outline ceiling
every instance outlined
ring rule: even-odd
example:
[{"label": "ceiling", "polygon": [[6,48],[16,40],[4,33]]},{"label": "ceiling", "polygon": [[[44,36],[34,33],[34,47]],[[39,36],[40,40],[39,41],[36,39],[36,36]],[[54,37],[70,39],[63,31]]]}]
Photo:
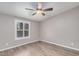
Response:
[{"label": "ceiling", "polygon": [[79,3],[77,2],[42,2],[43,8],[48,8],[52,7],[53,9],[53,11],[47,12],[46,11],[46,16],[39,15],[39,14],[32,16],[33,11],[25,10],[25,8],[36,8],[37,6],[37,2],[0,2],[0,13],[1,13],[14,16],[23,17],[28,19],[37,21],[41,21],[56,15],[63,12],[68,10],[77,6],[79,6]]}]

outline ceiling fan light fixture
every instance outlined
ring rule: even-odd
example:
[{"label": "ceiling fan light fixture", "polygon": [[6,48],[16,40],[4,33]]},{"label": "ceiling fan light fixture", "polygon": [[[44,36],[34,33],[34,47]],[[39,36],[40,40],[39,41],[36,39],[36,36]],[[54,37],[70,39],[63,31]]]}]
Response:
[{"label": "ceiling fan light fixture", "polygon": [[34,13],[32,15],[40,14],[44,16],[45,16],[45,12],[49,11],[53,11],[53,8],[47,8],[43,9],[42,7],[42,3],[39,2],[36,9],[26,8],[24,9],[34,11]]},{"label": "ceiling fan light fixture", "polygon": [[37,14],[40,14],[44,12],[40,10],[37,10]]}]

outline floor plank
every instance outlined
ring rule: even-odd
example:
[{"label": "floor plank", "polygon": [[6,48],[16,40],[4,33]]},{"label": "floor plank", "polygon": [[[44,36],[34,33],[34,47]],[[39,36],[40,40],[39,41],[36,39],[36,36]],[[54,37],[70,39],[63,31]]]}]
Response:
[{"label": "floor plank", "polygon": [[75,51],[72,51],[66,50],[66,48],[61,47],[51,44],[44,42],[39,41],[41,42],[36,42],[29,44],[18,47],[4,51],[0,52],[0,56],[79,56],[79,53],[78,55],[79,51],[78,53],[75,53]]}]

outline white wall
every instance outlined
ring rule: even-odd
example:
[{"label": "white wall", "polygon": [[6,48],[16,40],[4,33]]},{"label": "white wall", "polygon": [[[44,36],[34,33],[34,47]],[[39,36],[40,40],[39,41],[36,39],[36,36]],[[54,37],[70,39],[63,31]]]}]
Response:
[{"label": "white wall", "polygon": [[30,37],[29,39],[18,40],[15,40],[15,21],[16,19],[20,19],[24,21],[28,21],[28,19],[20,18],[11,16],[5,15],[0,14],[0,50],[4,50],[8,48],[10,48],[24,44],[25,44],[37,41],[39,40],[39,23],[38,22],[30,21],[28,22],[31,22]]},{"label": "white wall", "polygon": [[[39,41],[39,39],[43,41],[46,41],[62,45],[67,46],[73,48],[79,49],[79,7],[75,7],[77,8],[74,8],[68,11],[62,13],[53,17],[52,17],[49,19],[45,21],[38,23],[39,22],[30,21],[31,23],[31,37],[28,39],[19,40],[15,40],[15,27],[14,25],[15,19],[20,19],[24,21],[28,21],[28,19],[20,18],[11,16],[5,15],[0,14],[0,50],[2,50],[12,47],[20,45],[25,43],[26,44],[32,42]],[[8,42],[8,46],[7,44]]]},{"label": "white wall", "polygon": [[41,31],[41,35],[40,33],[41,36],[41,39],[44,41],[46,41],[61,45],[62,45],[73,48],[78,49],[79,49],[79,7],[75,7],[77,8],[74,8],[68,11],[62,13],[53,17],[51,17],[51,18],[40,23],[41,29],[40,27]]}]

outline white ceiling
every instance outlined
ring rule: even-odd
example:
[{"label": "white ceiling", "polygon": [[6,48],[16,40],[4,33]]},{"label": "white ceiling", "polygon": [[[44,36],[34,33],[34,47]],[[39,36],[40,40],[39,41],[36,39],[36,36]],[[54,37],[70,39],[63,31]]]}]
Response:
[{"label": "white ceiling", "polygon": [[0,2],[0,13],[11,15],[15,16],[22,17],[32,20],[39,21],[41,21],[53,16],[65,11],[66,11],[77,6],[79,6],[79,3],[77,2],[44,2],[42,3],[43,7],[43,8],[47,8],[51,7],[55,10],[48,12],[46,12],[46,16],[38,15],[38,14],[34,16],[32,16],[33,11],[25,10],[25,8],[36,8],[37,4],[36,2]]}]

